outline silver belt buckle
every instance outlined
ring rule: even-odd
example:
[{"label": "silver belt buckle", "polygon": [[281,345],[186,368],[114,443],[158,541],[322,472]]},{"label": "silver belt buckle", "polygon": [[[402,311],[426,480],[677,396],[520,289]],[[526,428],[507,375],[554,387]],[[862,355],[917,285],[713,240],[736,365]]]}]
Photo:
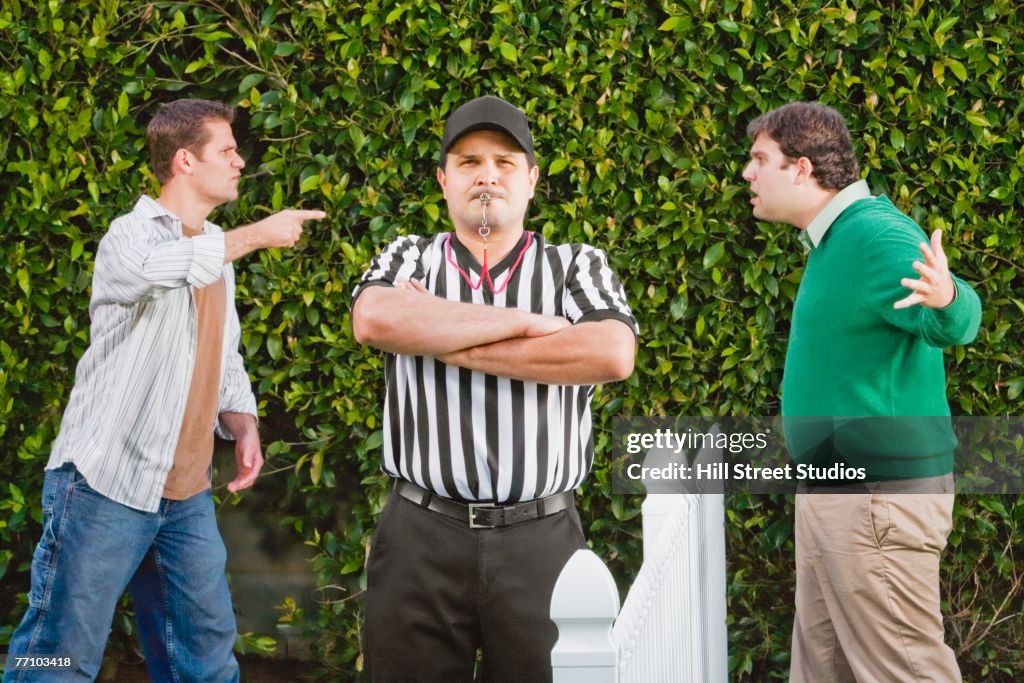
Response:
[{"label": "silver belt buckle", "polygon": [[487,503],[467,503],[469,528],[474,529],[488,529],[495,528],[495,525],[479,524],[475,521],[476,510],[481,509],[498,509],[498,506]]}]

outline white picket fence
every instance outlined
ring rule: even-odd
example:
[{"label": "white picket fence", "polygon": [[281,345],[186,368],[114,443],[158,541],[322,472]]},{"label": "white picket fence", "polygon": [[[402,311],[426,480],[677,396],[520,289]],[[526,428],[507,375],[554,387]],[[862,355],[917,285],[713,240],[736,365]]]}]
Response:
[{"label": "white picket fence", "polygon": [[724,494],[723,493],[649,493],[642,507],[644,550],[644,561],[620,612],[618,590],[607,567],[593,551],[579,550],[569,559],[556,584],[551,603],[551,618],[559,628],[559,638],[552,652],[554,683],[726,683],[728,676],[726,616]]}]

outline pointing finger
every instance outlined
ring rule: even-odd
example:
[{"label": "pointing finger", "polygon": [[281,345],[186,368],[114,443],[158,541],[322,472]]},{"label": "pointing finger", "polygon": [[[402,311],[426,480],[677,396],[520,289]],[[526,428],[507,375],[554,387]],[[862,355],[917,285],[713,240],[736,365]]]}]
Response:
[{"label": "pointing finger", "polygon": [[326,212],[319,210],[293,210],[292,214],[294,218],[296,218],[301,221],[310,220],[319,220],[324,218],[327,216]]}]

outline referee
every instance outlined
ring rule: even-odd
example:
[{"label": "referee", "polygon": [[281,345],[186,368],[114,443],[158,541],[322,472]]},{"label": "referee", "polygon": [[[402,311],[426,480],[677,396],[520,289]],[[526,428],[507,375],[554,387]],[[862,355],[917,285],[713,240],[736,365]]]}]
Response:
[{"label": "referee", "polygon": [[369,681],[473,681],[477,650],[483,650],[483,680],[493,683],[551,681],[550,653],[558,633],[548,614],[554,584],[567,559],[585,544],[573,494],[592,468],[593,440],[590,404],[594,384],[625,379],[632,373],[638,328],[623,289],[601,250],[584,244],[548,245],[540,234],[526,231],[523,222],[539,176],[528,122],[522,110],[498,98],[486,95],[464,104],[447,119],[437,174],[455,231],[426,237],[405,235],[388,244],[364,274],[353,295],[353,326],[357,341],[385,351],[386,387],[382,469],[395,479],[395,489],[381,515],[369,556],[364,635],[364,666]]}]

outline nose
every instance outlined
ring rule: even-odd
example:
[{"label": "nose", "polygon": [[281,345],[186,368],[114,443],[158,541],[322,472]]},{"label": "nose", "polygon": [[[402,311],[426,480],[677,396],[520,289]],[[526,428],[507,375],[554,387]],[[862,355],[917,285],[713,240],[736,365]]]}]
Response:
[{"label": "nose", "polygon": [[479,172],[476,182],[477,185],[496,185],[498,181],[498,168],[496,163],[492,160],[487,160],[480,165]]},{"label": "nose", "polygon": [[245,168],[245,161],[236,151],[234,160],[233,165],[239,169]]},{"label": "nose", "polygon": [[742,172],[742,176],[746,181],[751,182],[754,180],[755,175],[753,171],[753,160],[751,160],[744,168]]}]

